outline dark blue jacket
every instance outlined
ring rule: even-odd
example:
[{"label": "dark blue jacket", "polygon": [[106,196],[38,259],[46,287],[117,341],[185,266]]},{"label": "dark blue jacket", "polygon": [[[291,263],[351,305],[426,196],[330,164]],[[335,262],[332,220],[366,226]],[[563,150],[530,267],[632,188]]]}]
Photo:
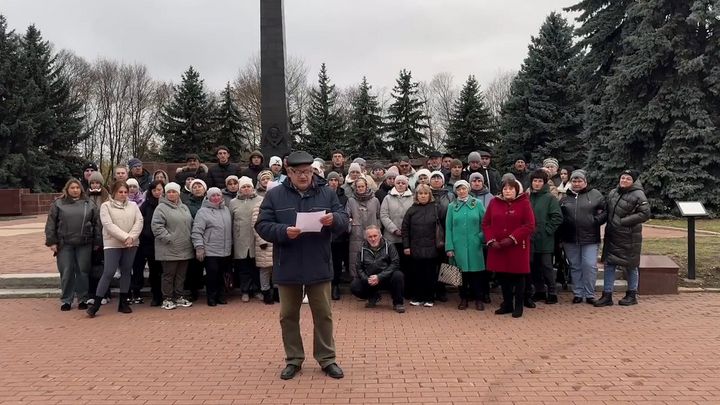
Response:
[{"label": "dark blue jacket", "polygon": [[[337,234],[347,231],[349,218],[341,205],[335,192],[325,185],[326,181],[315,175],[311,187],[302,195],[294,187],[288,178],[280,185],[267,192],[261,204],[255,230],[261,238],[273,244],[273,281],[279,285],[306,284],[315,284],[333,280],[333,272],[331,256],[331,240],[333,233]],[[322,231],[317,233],[302,233],[295,239],[290,239],[287,235],[287,227],[295,225],[297,212],[317,212],[318,210],[334,214],[332,227],[323,227]]]}]

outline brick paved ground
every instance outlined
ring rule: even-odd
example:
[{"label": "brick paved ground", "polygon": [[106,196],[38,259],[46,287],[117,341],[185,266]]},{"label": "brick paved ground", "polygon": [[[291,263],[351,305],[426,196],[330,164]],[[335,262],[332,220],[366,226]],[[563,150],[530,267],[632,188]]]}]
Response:
[{"label": "brick paved ground", "polygon": [[[570,305],[566,294],[561,305],[528,310],[525,317],[519,320],[471,310],[460,312],[449,303],[430,308],[411,308],[402,316],[390,311],[386,296],[377,310],[364,310],[363,303],[348,297],[334,304],[337,350],[347,378],[334,381],[323,375],[311,358],[295,381],[282,381],[277,377],[284,363],[276,307],[255,302],[243,304],[236,300],[227,306],[212,308],[203,305],[170,311],[138,305],[132,315],[117,314],[115,305],[103,307],[97,318],[88,320],[81,311],[60,313],[57,300],[3,300],[0,307],[0,403],[74,404],[327,404],[546,403],[606,404],[631,403],[720,403],[720,294],[686,294],[677,296],[641,297],[641,306],[597,309],[584,304]],[[303,328],[307,349],[311,350],[309,310],[303,307]]]}]

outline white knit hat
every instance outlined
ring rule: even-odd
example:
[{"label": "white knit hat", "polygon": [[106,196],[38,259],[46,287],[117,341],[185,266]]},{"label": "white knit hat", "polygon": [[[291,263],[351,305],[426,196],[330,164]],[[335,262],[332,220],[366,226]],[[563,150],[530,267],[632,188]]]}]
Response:
[{"label": "white knit hat", "polygon": [[444,176],[442,172],[436,170],[436,171],[431,172],[430,176],[429,176],[431,179],[436,176],[438,176],[442,178],[442,179],[444,183],[445,179]]},{"label": "white knit hat", "polygon": [[139,188],[139,184],[137,180],[134,178],[130,178],[126,180],[126,184],[129,186],[127,187],[134,186]]},{"label": "white knit hat", "polygon": [[193,185],[197,183],[202,185],[205,190],[207,190],[207,186],[205,182],[201,179],[195,179],[191,181],[189,189],[192,190]]},{"label": "white knit hat", "polygon": [[173,190],[179,193],[180,193],[181,190],[180,185],[174,182],[171,182],[166,185],[165,185],[164,189],[166,193],[169,191]]},{"label": "white knit hat", "polygon": [[348,170],[348,173],[354,172],[354,171],[362,173],[362,170],[360,165],[361,164],[353,162],[355,163],[351,163]]},{"label": "white knit hat", "polygon": [[282,160],[280,157],[276,156],[272,156],[269,161],[269,166],[271,166],[275,164],[283,166],[282,165]]},{"label": "white knit hat", "polygon": [[239,186],[241,187],[244,185],[248,185],[253,186],[252,180],[248,177],[246,176],[242,176],[239,180]]},{"label": "white knit hat", "polygon": [[212,196],[213,195],[222,195],[222,191],[219,188],[215,187],[211,187],[207,192],[207,196],[208,198]]},{"label": "white knit hat", "polygon": [[225,184],[227,185],[229,181],[234,180],[235,182],[239,182],[239,180],[238,176],[234,175],[228,175],[225,180]]}]

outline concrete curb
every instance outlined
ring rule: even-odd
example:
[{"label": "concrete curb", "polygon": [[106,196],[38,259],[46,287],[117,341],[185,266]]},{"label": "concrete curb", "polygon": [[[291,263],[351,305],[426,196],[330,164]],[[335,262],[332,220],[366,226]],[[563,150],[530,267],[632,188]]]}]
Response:
[{"label": "concrete curb", "polygon": [[[686,228],[682,228],[660,225],[644,224],[644,226],[652,228],[669,230],[680,231],[687,233],[687,229]],[[720,236],[720,232],[718,232],[703,230],[696,229],[696,234],[702,234],[708,236]]]}]

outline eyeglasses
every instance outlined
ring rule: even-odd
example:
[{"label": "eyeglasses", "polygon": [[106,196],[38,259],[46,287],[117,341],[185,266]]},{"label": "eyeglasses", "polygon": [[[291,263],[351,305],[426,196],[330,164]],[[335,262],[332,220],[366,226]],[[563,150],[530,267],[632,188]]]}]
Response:
[{"label": "eyeglasses", "polygon": [[292,173],[299,176],[312,176],[314,172],[312,171],[314,170],[310,169],[300,170],[292,169]]}]

